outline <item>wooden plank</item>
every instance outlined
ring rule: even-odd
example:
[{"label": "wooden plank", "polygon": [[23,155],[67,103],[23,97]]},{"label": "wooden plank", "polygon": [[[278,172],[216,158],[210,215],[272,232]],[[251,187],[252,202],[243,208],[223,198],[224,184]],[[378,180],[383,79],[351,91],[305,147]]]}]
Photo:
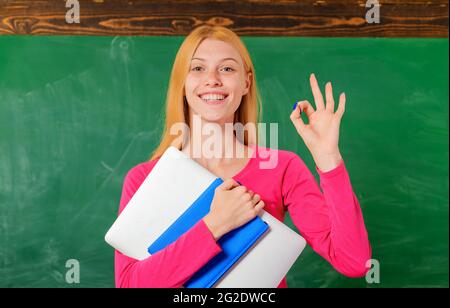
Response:
[{"label": "wooden plank", "polygon": [[186,35],[195,27],[202,24],[219,25],[226,26],[243,36],[309,36],[332,37],[448,37],[448,1],[439,0],[435,1],[411,0],[407,1],[380,1],[380,23],[367,23],[365,16],[368,9],[365,1],[336,0],[332,1],[317,0],[275,1],[254,0],[236,1],[207,1],[201,0],[185,1],[103,0],[79,0],[80,8],[80,23],[66,23],[66,0],[26,0],[20,1],[0,0],[0,34],[68,35],[147,35],[151,36]]}]

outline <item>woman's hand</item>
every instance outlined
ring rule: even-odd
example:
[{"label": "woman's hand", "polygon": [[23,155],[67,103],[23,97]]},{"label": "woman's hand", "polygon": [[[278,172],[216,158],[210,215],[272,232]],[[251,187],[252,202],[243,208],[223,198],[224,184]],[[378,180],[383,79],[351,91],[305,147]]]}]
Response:
[{"label": "woman's hand", "polygon": [[216,188],[210,211],[203,219],[205,223],[217,241],[222,236],[230,231],[243,225],[252,219],[256,217],[264,206],[264,202],[261,200],[259,195],[255,194],[244,186],[239,185],[234,179],[226,179],[221,185]]},{"label": "woman's hand", "polygon": [[[325,105],[322,94],[314,74],[310,75],[310,82],[316,106],[316,110],[314,110],[311,104],[305,100],[299,102],[290,116],[291,120],[300,136],[311,153],[318,168],[324,172],[331,170],[338,166],[342,158],[338,147],[340,122],[345,109],[345,94],[341,93],[339,100],[339,105],[335,113],[334,110],[334,103],[331,82],[327,83],[325,88],[326,98],[326,105]],[[309,123],[305,124],[300,116],[301,112],[305,112]]]}]

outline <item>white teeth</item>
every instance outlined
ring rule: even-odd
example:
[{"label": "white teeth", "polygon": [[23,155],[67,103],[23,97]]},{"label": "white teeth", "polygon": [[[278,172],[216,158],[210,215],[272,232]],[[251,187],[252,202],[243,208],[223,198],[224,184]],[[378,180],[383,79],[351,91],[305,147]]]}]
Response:
[{"label": "white teeth", "polygon": [[226,97],[224,95],[216,94],[205,94],[207,95],[203,95],[200,97],[204,100],[222,100]]}]

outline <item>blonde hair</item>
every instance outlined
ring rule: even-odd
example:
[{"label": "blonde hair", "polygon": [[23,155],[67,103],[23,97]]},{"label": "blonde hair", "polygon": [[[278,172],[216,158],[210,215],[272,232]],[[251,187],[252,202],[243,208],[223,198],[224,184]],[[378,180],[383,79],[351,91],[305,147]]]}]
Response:
[{"label": "blonde hair", "polygon": [[171,73],[167,94],[165,112],[165,124],[160,143],[150,156],[150,160],[160,158],[166,149],[170,146],[174,146],[180,150],[182,149],[183,141],[185,137],[182,131],[181,137],[170,134],[170,128],[176,123],[184,122],[189,126],[189,109],[184,97],[184,87],[186,78],[189,71],[190,62],[198,46],[204,39],[209,38],[221,40],[230,44],[238,51],[243,61],[244,67],[246,73],[251,73],[251,82],[248,93],[242,97],[241,103],[234,116],[234,123],[241,123],[245,128],[247,123],[253,123],[256,129],[255,133],[244,134],[243,144],[248,145],[258,143],[258,133],[257,126],[261,112],[262,106],[259,93],[256,84],[255,70],[248,51],[241,39],[231,30],[221,26],[212,26],[204,25],[194,29],[185,39],[179,49],[175,58]]}]

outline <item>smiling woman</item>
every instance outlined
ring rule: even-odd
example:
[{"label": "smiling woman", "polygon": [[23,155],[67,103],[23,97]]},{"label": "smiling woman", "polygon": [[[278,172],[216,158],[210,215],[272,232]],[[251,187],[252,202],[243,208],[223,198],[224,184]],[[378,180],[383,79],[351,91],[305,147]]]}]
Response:
[{"label": "smiling woman", "polygon": [[[290,116],[293,125],[313,154],[323,190],[323,195],[313,176],[299,156],[293,152],[259,147],[256,130],[242,138],[238,139],[234,130],[226,129],[230,124],[255,125],[259,112],[259,102],[254,69],[249,53],[239,37],[231,30],[221,27],[201,26],[188,35],[179,49],[174,62],[167,95],[165,128],[159,145],[148,162],[142,163],[131,169],[125,178],[119,210],[119,215],[167,148],[173,145],[224,181],[215,191],[209,212],[189,230],[169,246],[144,260],[135,260],[116,251],[116,286],[121,287],[181,287],[199,270],[222,250],[217,241],[227,233],[245,224],[260,214],[262,209],[283,222],[287,210],[300,233],[316,252],[330,262],[338,272],[350,277],[363,277],[367,271],[366,262],[371,258],[371,249],[361,210],[337,145],[339,123],[344,111],[345,98],[342,94],[335,113],[331,83],[327,84],[325,101],[314,75],[309,78],[317,107],[317,111],[306,101],[300,103]],[[213,135],[213,142],[201,140],[201,136],[210,124],[223,133]],[[277,157],[276,163],[264,166],[261,162],[261,151]],[[220,145],[218,156],[210,157],[204,153],[209,144]],[[187,128],[181,132],[182,138],[173,134],[173,128],[181,123]],[[310,123],[306,126],[299,117],[300,110],[305,111]],[[277,287],[288,287],[284,277]],[[201,129],[193,130],[195,121],[199,121]],[[246,151],[248,156],[243,158],[236,155]],[[285,120],[289,122],[289,114],[285,114]],[[199,137],[202,142],[195,142]]]}]

